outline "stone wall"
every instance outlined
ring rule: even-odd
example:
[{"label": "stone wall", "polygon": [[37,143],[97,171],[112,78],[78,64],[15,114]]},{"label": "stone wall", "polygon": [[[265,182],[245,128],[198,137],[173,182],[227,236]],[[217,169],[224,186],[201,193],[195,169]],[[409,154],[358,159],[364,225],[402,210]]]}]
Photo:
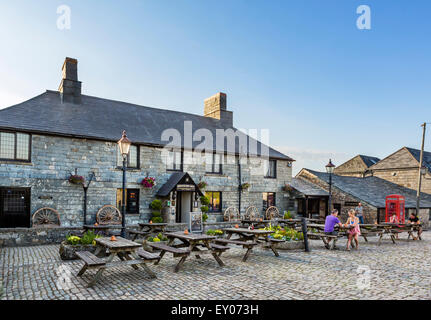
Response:
[{"label": "stone wall", "polygon": [[[8,162],[0,162],[0,186],[9,187],[31,187],[31,214],[41,207],[51,207],[59,211],[62,227],[82,226],[83,222],[83,203],[84,193],[82,187],[70,184],[67,179],[77,168],[77,173],[88,179],[90,173],[94,171],[95,177],[88,190],[87,213],[87,223],[94,223],[98,209],[107,204],[116,205],[116,199],[117,189],[122,187],[122,169],[117,167],[117,143],[82,139],[74,139],[50,136],[32,135],[32,164],[20,164]],[[127,189],[140,189],[140,213],[135,215],[127,215],[126,224],[135,224],[142,221],[147,221],[151,216],[150,202],[155,199],[156,192],[167,180],[171,174],[166,168],[165,163],[162,158],[162,149],[148,146],[140,146],[140,153],[141,169],[127,169]],[[288,166],[286,161],[277,161],[277,179],[269,179],[263,178],[263,169],[259,172],[256,168],[261,163],[260,159],[255,165],[245,163],[242,167],[242,183],[247,182],[251,184],[250,189],[242,194],[242,211],[251,204],[262,210],[262,192],[276,192],[276,203],[280,211],[287,210],[287,201],[282,190],[283,185],[291,180],[292,168]],[[190,160],[192,153],[186,151],[184,155],[184,164],[183,171],[189,172],[195,182],[204,181],[208,183],[207,191],[222,191],[222,209],[232,206],[238,207],[238,170],[236,157],[232,155],[227,155],[227,162],[223,167],[223,175],[205,174],[205,162],[198,163]],[[151,189],[146,189],[140,186],[140,181],[147,176],[156,177],[156,186]],[[210,220],[222,220],[222,215],[214,215]]]}]

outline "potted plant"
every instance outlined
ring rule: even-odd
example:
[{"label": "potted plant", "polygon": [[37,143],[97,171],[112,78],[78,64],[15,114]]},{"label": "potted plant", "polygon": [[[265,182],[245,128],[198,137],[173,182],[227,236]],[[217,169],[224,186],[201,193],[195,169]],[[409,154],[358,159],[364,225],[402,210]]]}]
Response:
[{"label": "potted plant", "polygon": [[146,251],[153,252],[154,250],[154,248],[147,244],[150,243],[162,243],[167,244],[168,240],[168,238],[161,233],[159,233],[159,234],[155,236],[151,236],[147,238],[147,239],[143,241],[143,247]]},{"label": "potted plant", "polygon": [[293,217],[290,211],[285,212],[287,211],[285,211],[283,219],[284,218],[286,220],[290,219],[289,220],[293,218]]},{"label": "potted plant", "polygon": [[146,177],[141,181],[141,185],[145,188],[149,189],[153,187],[154,187],[155,183],[155,178],[151,177]]},{"label": "potted plant", "polygon": [[206,232],[207,235],[214,236],[219,237],[217,238],[223,237],[223,233],[224,234],[222,230],[218,229],[208,229]]},{"label": "potted plant", "polygon": [[83,185],[85,181],[85,178],[82,176],[77,175],[75,174],[76,175],[71,175],[68,179],[68,181],[72,184],[79,185]]},{"label": "potted plant", "polygon": [[92,230],[89,230],[80,237],[75,235],[67,235],[65,240],[60,244],[59,252],[61,260],[73,260],[78,258],[74,252],[81,251],[88,251],[94,253],[96,249],[95,239],[101,237],[95,234]]},{"label": "potted plant", "polygon": [[303,249],[304,247],[303,237],[303,233],[291,228],[282,228],[279,226],[271,226],[264,229],[266,230],[270,230],[275,232],[268,237],[279,240],[285,240],[276,244],[276,248],[279,249],[284,250]]},{"label": "potted plant", "polygon": [[151,202],[150,206],[153,211],[152,212],[152,218],[149,220],[152,221],[154,223],[162,223],[163,221],[162,214],[161,209],[162,211],[162,201],[158,199],[156,199]]}]

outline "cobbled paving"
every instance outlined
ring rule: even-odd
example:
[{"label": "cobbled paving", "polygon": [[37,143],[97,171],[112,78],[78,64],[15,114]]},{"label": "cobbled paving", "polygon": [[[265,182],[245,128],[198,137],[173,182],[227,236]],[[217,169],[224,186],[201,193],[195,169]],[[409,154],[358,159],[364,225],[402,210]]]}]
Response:
[{"label": "cobbled paving", "polygon": [[93,288],[86,288],[86,283],[95,272],[91,270],[86,272],[82,278],[75,277],[82,264],[79,260],[64,262],[59,257],[57,245],[11,248],[0,248],[0,300],[28,299],[105,300],[142,300],[165,299],[185,300],[196,299],[291,299],[422,299],[431,300],[431,232],[423,232],[423,241],[406,241],[406,234],[402,235],[396,246],[386,239],[379,247],[375,237],[370,238],[367,244],[361,238],[359,251],[353,250],[349,252],[344,250],[345,240],[339,240],[338,245],[341,250],[327,251],[321,241],[311,241],[311,252],[295,251],[280,251],[280,258],[275,257],[270,250],[258,248],[251,254],[247,262],[243,263],[241,259],[245,251],[239,247],[233,247],[221,256],[226,267],[220,268],[211,256],[205,255],[201,259],[189,258],[178,273],[174,273],[173,269],[178,260],[167,253],[159,265],[148,265],[157,275],[157,279],[150,279],[143,269],[135,270],[128,266],[107,269],[102,278]]}]

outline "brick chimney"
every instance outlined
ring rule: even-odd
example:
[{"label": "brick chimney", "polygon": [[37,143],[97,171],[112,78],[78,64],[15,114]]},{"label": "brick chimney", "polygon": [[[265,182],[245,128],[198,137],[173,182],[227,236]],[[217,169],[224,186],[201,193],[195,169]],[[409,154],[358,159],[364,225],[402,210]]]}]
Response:
[{"label": "brick chimney", "polygon": [[61,95],[62,102],[65,102],[79,104],[81,103],[81,83],[78,79],[77,70],[77,65],[78,63],[77,59],[66,57],[62,69],[62,79],[58,90]]},{"label": "brick chimney", "polygon": [[229,127],[233,126],[233,115],[232,111],[228,111],[226,105],[227,107],[227,97],[225,93],[220,92],[204,100],[204,117],[211,117],[219,120],[225,122]]}]

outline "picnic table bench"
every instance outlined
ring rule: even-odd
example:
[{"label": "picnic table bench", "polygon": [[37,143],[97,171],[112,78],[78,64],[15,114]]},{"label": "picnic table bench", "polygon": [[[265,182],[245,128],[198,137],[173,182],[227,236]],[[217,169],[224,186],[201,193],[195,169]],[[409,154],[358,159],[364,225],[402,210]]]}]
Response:
[{"label": "picnic table bench", "polygon": [[[271,241],[269,240],[268,236],[275,232],[270,230],[251,229],[241,228],[226,228],[222,230],[227,233],[227,239],[216,239],[215,242],[220,243],[228,244],[232,244],[241,246],[247,250],[242,260],[245,263],[254,247],[260,243],[259,238],[263,236],[268,246],[273,252],[277,258],[279,254],[275,247],[277,242]],[[239,237],[235,239],[230,239],[234,234]]]},{"label": "picnic table bench", "polygon": [[140,236],[145,240],[152,235],[155,235],[159,233],[164,233],[167,226],[167,223],[139,223],[139,230],[128,230],[128,232],[132,237],[132,241],[136,240],[139,236]]},{"label": "picnic table bench", "polygon": [[[106,268],[116,267],[120,266],[129,265],[138,270],[140,265],[152,278],[156,278],[156,276],[145,263],[149,262],[158,261],[159,257],[142,249],[140,244],[134,242],[118,236],[116,241],[112,241],[110,237],[104,237],[102,238],[96,238],[95,240],[97,248],[94,254],[86,251],[82,251],[76,252],[76,255],[85,263],[76,276],[81,276],[89,269],[97,269],[97,273],[90,281],[87,286],[90,287],[95,285],[102,275]],[[100,258],[96,256],[103,250],[109,252],[109,256],[105,259]],[[113,261],[115,257],[118,257],[120,261]]]},{"label": "picnic table bench", "polygon": [[[220,257],[222,253],[229,249],[229,247],[224,246],[213,243],[216,237],[203,234],[184,234],[184,232],[172,232],[164,234],[169,239],[167,244],[155,243],[149,243],[151,247],[161,250],[159,255],[160,259],[154,264],[158,264],[166,252],[172,253],[174,257],[181,257],[180,261],[177,264],[174,269],[174,272],[178,272],[186,260],[191,254],[195,254],[197,259],[201,259],[201,255],[210,253],[220,266],[224,266],[224,264]],[[177,245],[172,245],[177,238],[181,243]]]},{"label": "picnic table bench", "polygon": [[87,230],[92,230],[94,233],[103,235],[107,236],[114,235],[116,236],[120,234],[120,232],[116,232],[110,231],[117,229],[117,230],[122,228],[122,226],[117,224],[111,225],[106,224],[104,225],[102,224],[101,226],[100,224],[96,225],[90,225],[86,224],[88,225],[83,225],[84,232],[89,231]]}]

